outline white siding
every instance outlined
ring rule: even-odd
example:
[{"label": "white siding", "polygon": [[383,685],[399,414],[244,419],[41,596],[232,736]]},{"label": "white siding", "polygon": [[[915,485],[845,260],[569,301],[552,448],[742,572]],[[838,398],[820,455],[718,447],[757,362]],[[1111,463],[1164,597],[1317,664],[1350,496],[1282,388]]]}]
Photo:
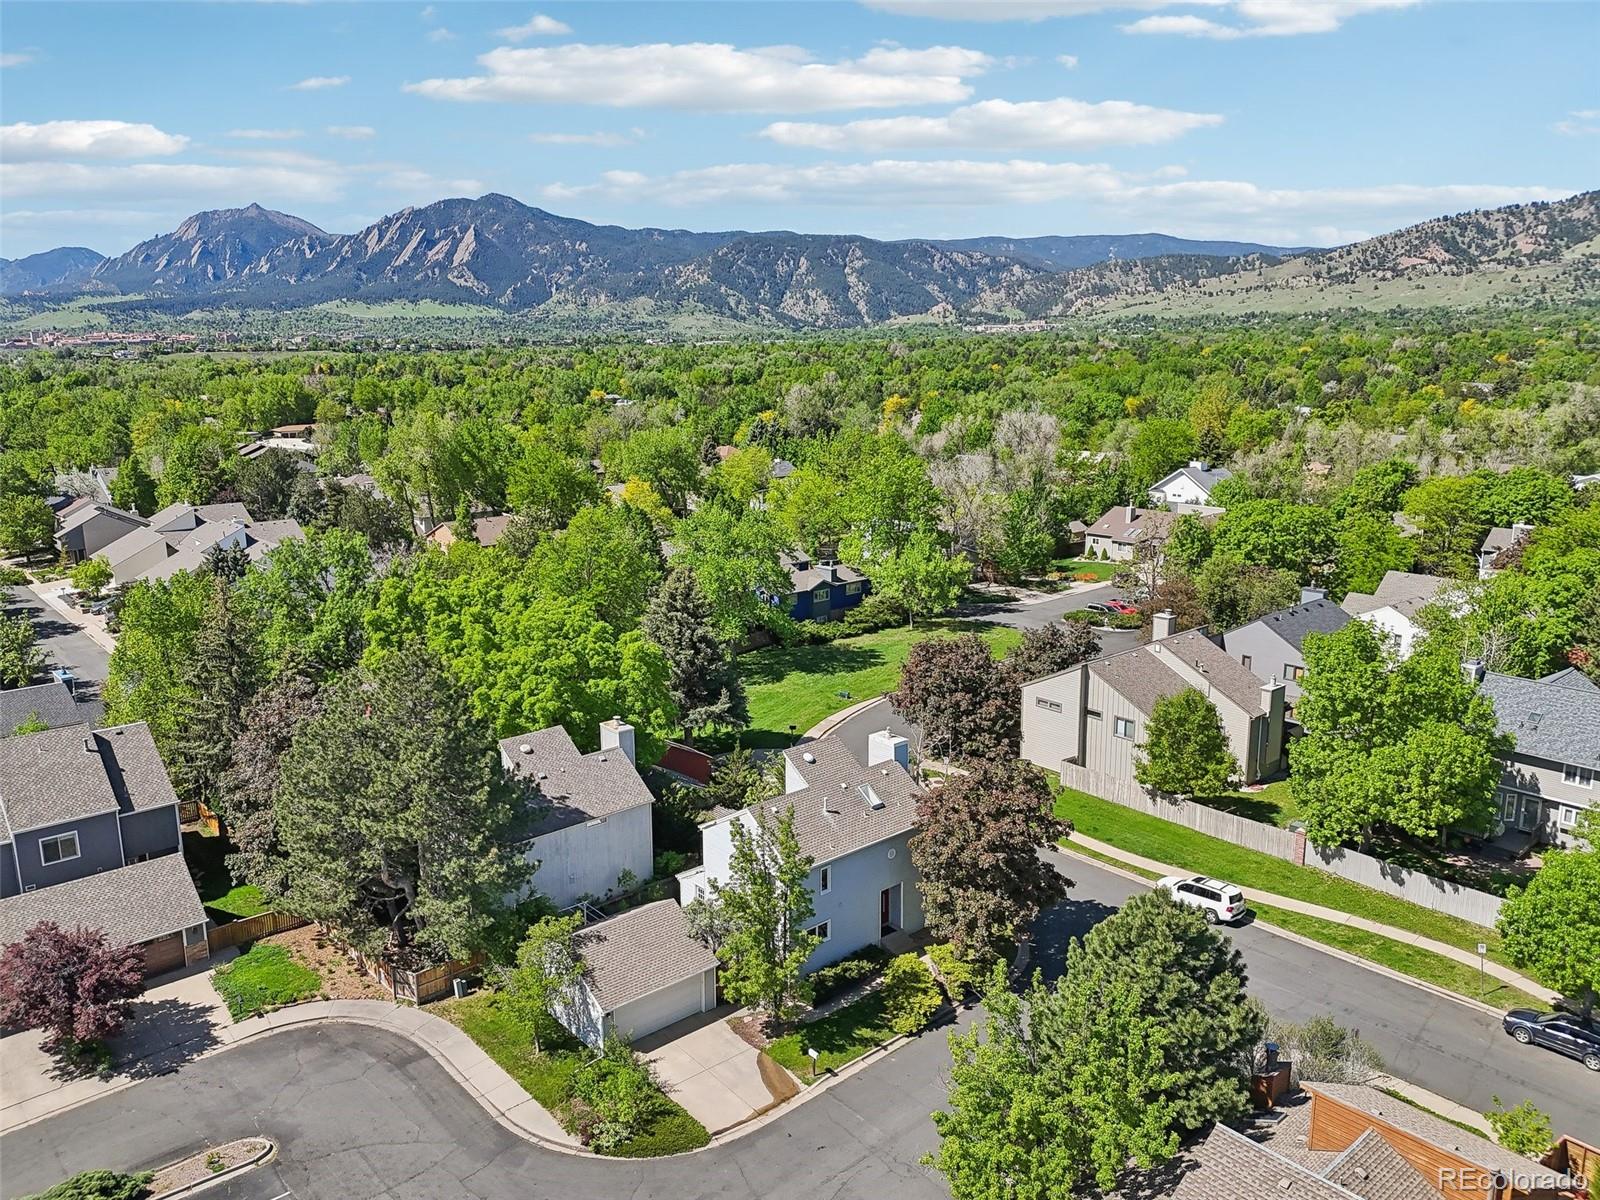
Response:
[{"label": "white siding", "polygon": [[651,877],[653,870],[653,847],[650,805],[642,805],[620,813],[560,829],[536,838],[527,849],[524,857],[539,864],[530,886],[548,898],[557,908],[569,906],[583,896],[602,897],[615,890],[618,878],[626,869],[642,883]]}]

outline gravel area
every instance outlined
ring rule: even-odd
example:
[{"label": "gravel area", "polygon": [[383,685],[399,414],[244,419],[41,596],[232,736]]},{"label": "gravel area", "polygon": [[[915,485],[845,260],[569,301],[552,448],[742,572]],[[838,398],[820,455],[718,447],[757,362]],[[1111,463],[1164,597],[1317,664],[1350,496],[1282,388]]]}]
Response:
[{"label": "gravel area", "polygon": [[316,971],[322,979],[320,999],[371,999],[392,1000],[389,992],[369,976],[359,970],[339,946],[313,924],[269,936],[261,940],[286,947],[294,957]]},{"label": "gravel area", "polygon": [[150,1187],[150,1196],[155,1200],[261,1156],[272,1144],[264,1138],[245,1138],[214,1147],[169,1165],[157,1171]]}]

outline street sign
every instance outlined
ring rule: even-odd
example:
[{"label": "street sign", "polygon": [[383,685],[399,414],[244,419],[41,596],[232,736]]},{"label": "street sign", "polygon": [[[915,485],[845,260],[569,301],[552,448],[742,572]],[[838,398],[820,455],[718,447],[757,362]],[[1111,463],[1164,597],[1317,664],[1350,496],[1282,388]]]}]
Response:
[{"label": "street sign", "polygon": [[1486,943],[1480,942],[1477,945],[1477,954],[1481,957],[1485,956],[1487,951],[1487,947]]}]

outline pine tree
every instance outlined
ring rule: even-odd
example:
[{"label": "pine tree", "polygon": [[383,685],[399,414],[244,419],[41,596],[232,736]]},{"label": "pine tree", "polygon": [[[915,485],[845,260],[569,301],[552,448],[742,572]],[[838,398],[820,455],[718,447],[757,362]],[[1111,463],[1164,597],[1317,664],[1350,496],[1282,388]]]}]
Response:
[{"label": "pine tree", "polygon": [[742,727],[749,721],[746,697],[728,644],[717,634],[712,605],[700,589],[691,570],[676,567],[658,589],[642,619],[641,630],[662,650],[670,665],[669,690],[679,710],[686,742],[697,732],[711,726]]},{"label": "pine tree", "polygon": [[185,673],[184,692],[172,745],[172,779],[181,798],[212,806],[217,803],[222,777],[228,766],[234,741],[242,726],[245,711],[260,679],[253,628],[221,578],[211,579],[209,593]]}]

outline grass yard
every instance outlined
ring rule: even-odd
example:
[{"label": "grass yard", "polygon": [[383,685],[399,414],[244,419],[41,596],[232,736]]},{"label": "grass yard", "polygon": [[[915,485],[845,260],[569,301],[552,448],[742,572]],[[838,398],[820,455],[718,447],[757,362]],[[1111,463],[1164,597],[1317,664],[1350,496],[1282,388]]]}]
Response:
[{"label": "grass yard", "polygon": [[751,723],[741,738],[744,745],[754,747],[788,746],[827,716],[860,701],[875,698],[895,689],[899,673],[912,644],[930,636],[977,632],[984,636],[997,656],[1020,642],[1021,634],[1007,627],[955,619],[940,619],[822,644],[761,649],[739,657],[738,666],[748,694]]},{"label": "grass yard", "polygon": [[261,942],[213,973],[213,983],[235,1021],[292,1004],[319,994],[322,987],[321,975],[294,957],[285,946]]},{"label": "grass yard", "polygon": [[807,1048],[814,1047],[819,1051],[817,1075],[842,1067],[895,1037],[886,1014],[882,991],[874,991],[861,999],[770,1043],[764,1052],[807,1084],[813,1081]]},{"label": "grass yard", "polygon": [[1395,898],[1313,868],[1305,867],[1217,839],[1066,787],[1058,795],[1055,811],[1086,835],[1127,851],[1187,870],[1227,879],[1248,891],[1252,888],[1314,903],[1396,927],[1470,951],[1481,940],[1489,945],[1489,957],[1503,962],[1499,935],[1493,930]]},{"label": "grass yard", "polygon": [[[532,1024],[497,992],[485,990],[461,1000],[448,1000],[431,1006],[430,1011],[458,1026],[542,1106],[565,1125],[573,1074],[592,1053],[550,1016],[539,1023],[540,1053],[534,1052]],[[709,1135],[703,1126],[662,1092],[648,1125],[635,1137],[609,1152],[616,1157],[653,1157],[683,1152],[709,1144]]]},{"label": "grass yard", "polygon": [[1080,574],[1092,574],[1096,580],[1110,580],[1121,564],[1109,561],[1070,559],[1056,559],[1051,562],[1051,571],[1063,573],[1069,580]]},{"label": "grass yard", "polygon": [[226,838],[188,831],[183,834],[183,851],[187,863],[199,876],[198,889],[200,897],[210,916],[220,924],[269,911],[272,906],[266,902],[259,889],[251,885],[239,885],[234,883],[224,861],[233,848]]},{"label": "grass yard", "polygon": [[1283,828],[1299,817],[1299,806],[1290,793],[1289,780],[1277,780],[1255,792],[1240,791],[1218,798],[1208,798],[1198,803],[1249,819]]}]

